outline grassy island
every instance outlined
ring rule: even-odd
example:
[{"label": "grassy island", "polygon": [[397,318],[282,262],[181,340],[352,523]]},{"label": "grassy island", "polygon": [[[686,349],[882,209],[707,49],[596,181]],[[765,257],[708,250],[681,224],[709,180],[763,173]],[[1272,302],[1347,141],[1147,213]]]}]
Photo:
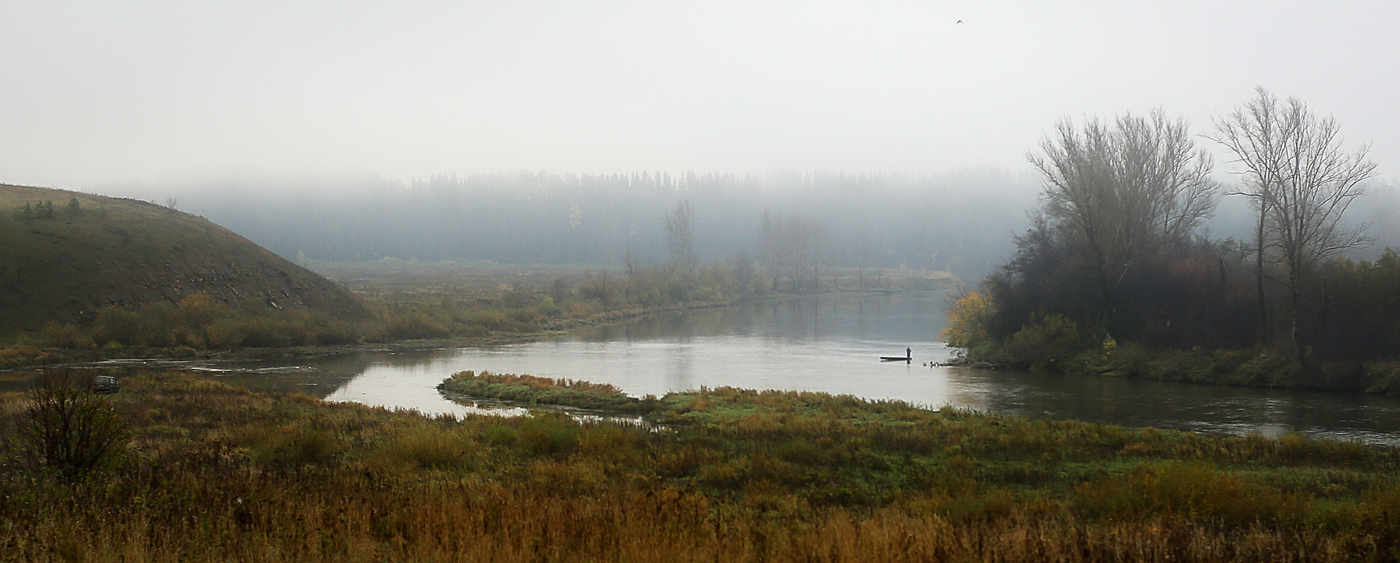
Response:
[{"label": "grassy island", "polygon": [[[650,426],[584,422],[545,409],[517,419],[475,415],[462,420],[285,395],[253,393],[195,375],[155,373],[124,378],[120,394],[93,400],[126,424],[122,447],[101,463],[78,471],[28,455],[34,395],[14,392],[1,398],[0,561],[865,561],[1392,560],[1400,555],[1400,451],[1293,437],[1225,438],[1181,432],[983,415],[817,393],[708,389],[639,401],[615,410],[644,415]],[[479,379],[487,393],[522,386],[562,404],[602,408],[595,398],[618,396],[605,386],[473,373],[452,378],[460,385]]]}]

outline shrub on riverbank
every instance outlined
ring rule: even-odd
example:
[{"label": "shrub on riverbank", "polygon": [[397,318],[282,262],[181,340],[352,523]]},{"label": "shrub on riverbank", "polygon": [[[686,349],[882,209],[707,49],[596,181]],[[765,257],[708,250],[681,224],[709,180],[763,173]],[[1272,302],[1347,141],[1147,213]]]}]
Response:
[{"label": "shrub on riverbank", "polygon": [[100,307],[91,323],[81,326],[69,323],[51,323],[46,327],[42,341],[47,346],[66,349],[127,348],[166,348],[217,349],[340,344],[358,341],[357,327],[352,323],[312,314],[305,310],[277,310],[269,307],[260,299],[248,299],[234,307],[220,303],[203,293],[194,293],[177,303],[148,303],[134,310],[112,305]]},{"label": "shrub on riverbank", "polygon": [[201,292],[189,295],[178,303],[148,303],[131,309],[112,304],[99,308],[88,323],[51,323],[41,332],[36,332],[0,348],[0,368],[115,357],[190,356],[208,352],[252,348],[279,348],[446,338],[507,339],[536,336],[546,332],[624,319],[656,310],[731,303],[760,294],[764,283],[741,285],[724,264],[686,272],[658,266],[639,268],[623,278],[589,274],[577,288],[560,277],[551,287],[516,286],[501,290],[503,273],[490,278],[489,287],[456,287],[409,278],[393,282],[392,291],[357,291],[375,318],[358,324],[311,314],[304,310],[277,310],[258,298],[226,305]]},{"label": "shrub on riverbank", "polygon": [[[1034,560],[1051,556],[1063,561],[1183,560],[1384,559],[1397,556],[1396,451],[1305,439],[1219,438],[1180,432],[991,416],[813,393],[715,389],[667,396],[659,429],[591,422],[545,413],[524,417],[431,417],[293,395],[255,394],[194,375],[151,374],[127,378],[111,402],[132,423],[126,463],[72,482],[52,478],[16,458],[12,417],[0,417],[0,561],[273,560],[811,561]],[[6,395],[1,413],[24,398]]]},{"label": "shrub on riverbank", "polygon": [[996,346],[982,343],[957,361],[972,365],[1017,367],[1077,374],[1250,387],[1360,392],[1395,396],[1400,394],[1400,362],[1391,361],[1355,362],[1318,362],[1305,371],[1295,357],[1267,348],[1208,350],[1155,349],[1136,343],[1121,344],[1109,339],[1098,347],[1061,350],[1059,354],[1029,355],[1018,353],[1009,346]]},{"label": "shrub on riverbank", "polygon": [[1098,337],[1062,314],[1033,315],[1030,321],[1006,338],[996,338],[993,330],[995,301],[971,291],[949,308],[948,330],[943,333],[944,340],[963,349],[953,362],[967,365],[1021,368],[1079,374],[1252,387],[1308,389],[1400,395],[1400,363],[1393,360],[1333,360],[1309,355],[1306,367],[1293,352],[1265,346],[1245,348],[1209,348],[1198,346],[1188,349],[1154,346],[1138,341],[1120,341],[1109,335]]}]

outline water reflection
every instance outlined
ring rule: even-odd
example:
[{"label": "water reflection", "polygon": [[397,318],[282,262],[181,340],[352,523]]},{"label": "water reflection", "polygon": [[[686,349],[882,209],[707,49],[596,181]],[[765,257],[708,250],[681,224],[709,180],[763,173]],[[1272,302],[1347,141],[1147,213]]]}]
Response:
[{"label": "water reflection", "polygon": [[949,368],[950,378],[956,382],[949,394],[951,404],[963,404],[982,411],[1038,417],[1069,418],[1131,426],[1150,426],[1236,435],[1259,434],[1275,438],[1292,430],[1330,439],[1357,439],[1370,443],[1400,445],[1400,402],[1390,398],[1364,395],[1211,386],[1100,377],[1078,377],[1007,371]]},{"label": "water reflection", "polygon": [[[636,396],[709,387],[812,390],[877,399],[897,399],[932,408],[949,405],[996,413],[1170,428],[1239,435],[1253,433],[1275,436],[1295,430],[1330,439],[1355,439],[1377,444],[1400,445],[1400,401],[1384,397],[1212,386],[1005,371],[922,367],[921,363],[946,361],[951,351],[936,339],[944,324],[945,296],[934,292],[884,295],[832,295],[659,315],[584,331],[548,341],[508,345],[403,352],[367,351],[333,358],[232,364],[215,362],[162,362],[162,367],[203,370],[228,383],[262,391],[306,393],[332,400],[418,410],[427,414],[462,414],[491,411],[501,405],[462,405],[442,397],[434,387],[447,376],[466,369],[610,383]],[[913,348],[914,362],[881,363],[879,356],[902,355],[905,347]]]}]

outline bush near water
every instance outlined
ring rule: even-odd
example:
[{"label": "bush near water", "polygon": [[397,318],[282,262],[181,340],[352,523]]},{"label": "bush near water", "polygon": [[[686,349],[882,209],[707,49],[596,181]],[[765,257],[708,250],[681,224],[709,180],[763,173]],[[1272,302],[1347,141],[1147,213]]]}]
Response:
[{"label": "bush near water", "polygon": [[1376,261],[1331,260],[1319,274],[1318,286],[1325,289],[1326,302],[1309,311],[1303,330],[1311,346],[1296,351],[1284,342],[1265,344],[1256,341],[1257,299],[1244,266],[1212,258],[1215,247],[1202,247],[1200,256],[1187,256],[1141,266],[1150,273],[1128,279],[1131,297],[1118,309],[1117,331],[1091,307],[1075,300],[1090,292],[1084,288],[1049,294],[1043,274],[1011,268],[988,278],[975,290],[967,291],[951,305],[944,341],[963,349],[965,362],[1088,374],[1248,386],[1400,394],[1400,322],[1400,256],[1387,248]]}]

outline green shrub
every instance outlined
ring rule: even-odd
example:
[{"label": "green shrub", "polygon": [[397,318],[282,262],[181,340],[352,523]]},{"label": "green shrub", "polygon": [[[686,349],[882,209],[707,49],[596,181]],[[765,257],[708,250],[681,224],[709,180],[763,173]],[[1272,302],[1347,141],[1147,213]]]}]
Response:
[{"label": "green shrub", "polygon": [[1400,361],[1391,360],[1383,362],[1370,362],[1364,365],[1365,372],[1368,380],[1366,392],[1393,396],[1400,395]]},{"label": "green shrub", "polygon": [[502,446],[512,446],[517,442],[520,432],[514,427],[502,423],[500,424],[494,424],[484,427],[482,432],[483,440],[489,443]]},{"label": "green shrub", "polygon": [[1029,362],[1035,368],[1055,368],[1057,363],[1070,357],[1081,349],[1082,339],[1077,323],[1062,314],[1035,314],[1031,320],[1012,336],[1009,342],[1009,351],[1013,357]]},{"label": "green shrub", "polygon": [[60,323],[52,321],[45,326],[45,340],[49,345],[66,348],[81,349],[88,349],[97,348],[93,338],[76,326],[70,323]]},{"label": "green shrub", "polygon": [[451,335],[452,331],[445,323],[422,312],[412,312],[387,318],[383,334],[391,339],[422,339],[443,338]]},{"label": "green shrub", "polygon": [[333,319],[324,319],[318,319],[318,343],[324,345],[352,344],[361,340],[360,331],[354,323]]},{"label": "green shrub", "polygon": [[295,320],[266,317],[255,317],[242,320],[244,335],[242,345],[249,347],[283,347],[307,344],[307,329]]},{"label": "green shrub", "polygon": [[520,445],[532,453],[539,455],[553,455],[572,452],[580,442],[580,429],[578,424],[566,415],[559,413],[548,413],[540,412],[528,417],[520,424],[518,438]]},{"label": "green shrub", "polygon": [[442,429],[422,428],[414,428],[403,432],[393,437],[376,455],[396,462],[421,468],[446,469],[462,468],[469,465],[472,457],[468,444],[459,434]]},{"label": "green shrub", "polygon": [[1008,517],[1012,514],[1016,506],[1014,494],[1004,489],[994,489],[967,494],[961,494],[950,498],[935,509],[935,513],[951,521],[963,523],[999,521]]},{"label": "green shrub", "polygon": [[1227,384],[1272,387],[1288,387],[1299,377],[1300,367],[1295,359],[1291,355],[1275,353],[1266,350],[1254,356],[1243,363],[1224,378],[1222,382]]},{"label": "green shrub", "polygon": [[339,446],[328,431],[291,426],[269,431],[265,428],[254,439],[252,450],[256,461],[282,470],[295,470],[307,465],[323,464],[331,460],[339,450]]},{"label": "green shrub", "polygon": [[206,327],[205,332],[207,337],[206,343],[209,348],[216,349],[228,349],[243,346],[245,338],[244,324],[233,318],[223,318],[215,321]]},{"label": "green shrub", "polygon": [[106,305],[99,309],[92,328],[93,335],[95,340],[104,344],[115,342],[127,347],[140,344],[139,339],[144,330],[142,319],[137,313],[115,305]]},{"label": "green shrub", "polygon": [[1242,480],[1232,473],[1223,472],[1202,464],[1178,462],[1170,462],[1159,466],[1136,470],[1123,475],[1081,485],[1076,490],[1076,508],[1088,516],[1117,520],[1135,520],[1164,514],[1217,522],[1236,527],[1248,526],[1255,523],[1276,521],[1283,511],[1284,499],[1276,492]]}]

